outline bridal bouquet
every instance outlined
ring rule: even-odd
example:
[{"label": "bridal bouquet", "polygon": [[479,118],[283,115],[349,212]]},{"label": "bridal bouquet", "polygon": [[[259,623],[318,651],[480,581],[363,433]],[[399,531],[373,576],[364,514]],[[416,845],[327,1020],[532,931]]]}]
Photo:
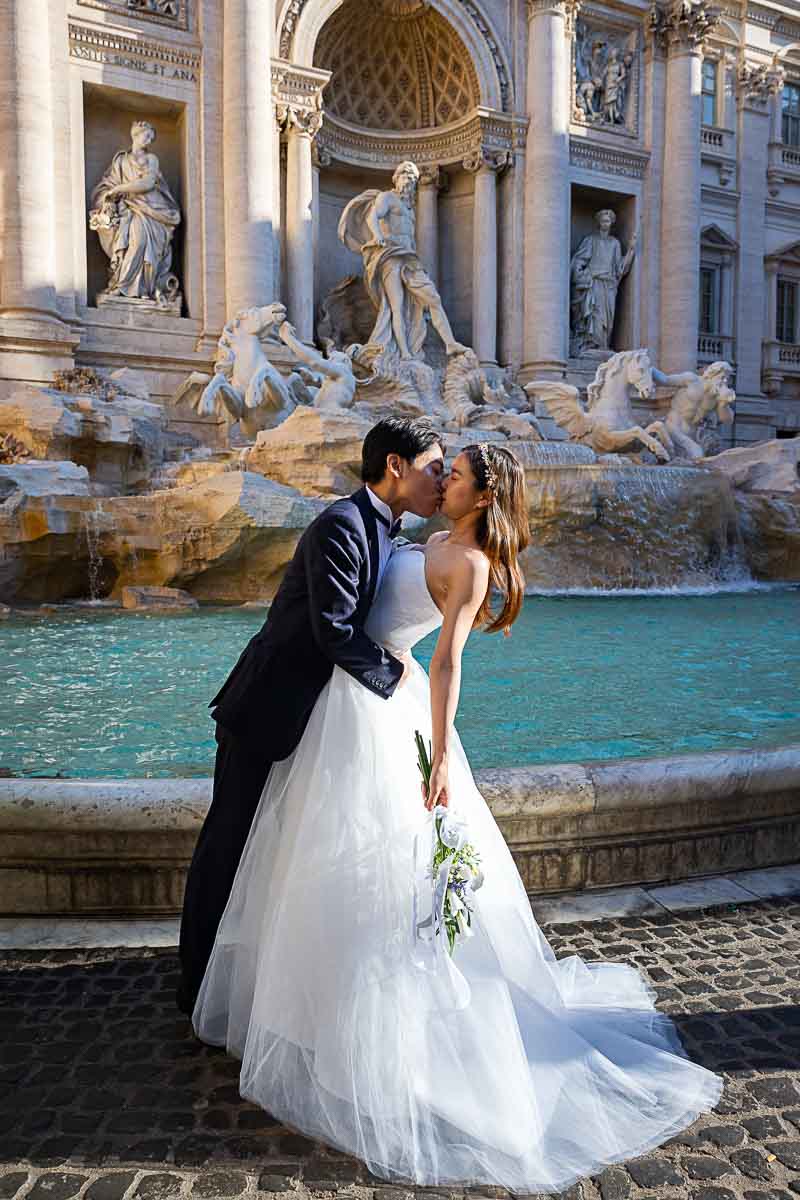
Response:
[{"label": "bridal bouquet", "polygon": [[[446,933],[449,951],[452,955],[459,941],[472,936],[472,907],[470,903],[473,893],[479,889],[483,882],[479,856],[473,845],[468,842],[466,825],[446,807],[438,805],[433,809],[433,834],[432,855],[428,875],[432,882],[432,910],[429,919],[416,927],[417,935],[425,925],[434,938]],[[429,787],[432,770],[430,752],[418,730],[414,732],[418,756],[418,767],[426,787]]]}]

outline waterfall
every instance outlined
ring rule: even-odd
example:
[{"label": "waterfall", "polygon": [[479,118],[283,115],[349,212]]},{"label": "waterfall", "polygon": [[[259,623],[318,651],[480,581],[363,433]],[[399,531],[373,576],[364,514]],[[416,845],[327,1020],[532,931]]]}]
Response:
[{"label": "waterfall", "polygon": [[88,566],[87,570],[89,598],[92,603],[100,600],[101,576],[103,560],[100,548],[100,541],[102,533],[105,514],[102,505],[102,500],[98,499],[94,508],[83,512],[82,524],[86,542]]}]

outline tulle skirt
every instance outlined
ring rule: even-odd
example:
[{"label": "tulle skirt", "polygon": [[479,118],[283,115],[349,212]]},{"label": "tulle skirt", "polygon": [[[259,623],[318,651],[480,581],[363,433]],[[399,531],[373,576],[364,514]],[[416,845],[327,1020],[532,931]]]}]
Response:
[{"label": "tulle skirt", "polygon": [[359,1157],[380,1177],[420,1184],[483,1183],[523,1192],[556,1191],[612,1162],[631,1158],[661,1143],[717,1104],[722,1080],[686,1058],[673,1023],[654,1009],[652,991],[633,967],[585,962],[575,956],[558,961],[537,926],[516,867],[454,735],[450,771],[451,803],[480,853],[486,881],[474,898],[474,934],[443,965],[414,939],[414,849],[430,845],[431,818],[421,799],[413,731],[430,736],[428,677],[417,663],[411,676],[389,701],[376,696],[336,667],[294,755],[272,767],[193,1014],[197,1035],[241,1058],[240,1092],[291,1127]]}]

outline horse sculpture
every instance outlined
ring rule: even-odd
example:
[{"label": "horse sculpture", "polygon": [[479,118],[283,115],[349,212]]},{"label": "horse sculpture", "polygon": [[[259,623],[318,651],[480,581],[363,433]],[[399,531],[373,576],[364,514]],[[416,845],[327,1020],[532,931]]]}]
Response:
[{"label": "horse sculpture", "polygon": [[[286,316],[286,306],[275,304],[245,309],[226,325],[219,340],[213,376],[194,371],[174,393],[173,403],[189,403],[200,416],[226,411],[236,421],[243,436],[252,441],[259,432],[279,425],[300,404],[329,408],[350,407],[355,395],[356,383],[348,355],[336,352],[327,359],[316,350],[301,343]],[[306,365],[284,377],[267,357],[267,345],[277,337]]]},{"label": "horse sculpture", "polygon": [[589,388],[586,409],[581,403],[578,389],[560,381],[536,380],[525,385],[525,390],[531,398],[540,397],[552,418],[567,430],[571,439],[589,446],[597,453],[626,452],[643,445],[663,461],[670,461],[669,434],[661,420],[652,421],[645,429],[636,423],[631,406],[630,391],[631,387],[642,399],[651,399],[655,386],[654,371],[646,348],[619,352],[600,365]]}]

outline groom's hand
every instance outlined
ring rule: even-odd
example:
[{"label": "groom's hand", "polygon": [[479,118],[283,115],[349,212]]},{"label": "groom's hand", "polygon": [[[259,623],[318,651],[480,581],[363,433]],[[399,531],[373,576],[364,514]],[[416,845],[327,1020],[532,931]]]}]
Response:
[{"label": "groom's hand", "polygon": [[411,671],[413,660],[412,656],[410,652],[406,652],[396,656],[403,665],[403,672],[397,685],[398,688],[402,687],[407,680]]}]

